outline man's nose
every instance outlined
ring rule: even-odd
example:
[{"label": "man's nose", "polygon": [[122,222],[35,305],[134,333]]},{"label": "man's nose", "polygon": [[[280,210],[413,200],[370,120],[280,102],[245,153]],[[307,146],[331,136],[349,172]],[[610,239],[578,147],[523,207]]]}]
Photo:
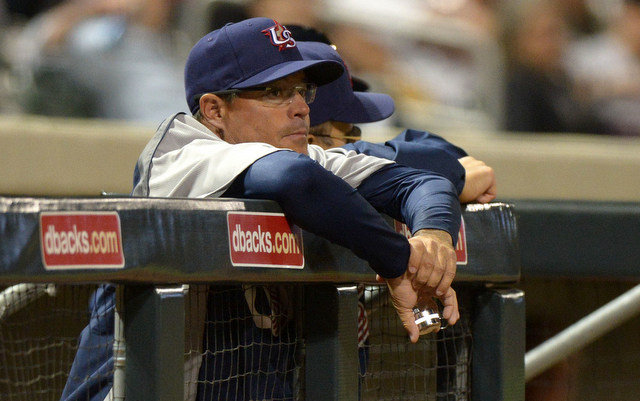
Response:
[{"label": "man's nose", "polygon": [[293,109],[296,116],[298,115],[305,116],[309,114],[310,110],[309,106],[306,102],[304,96],[298,92],[296,92],[293,98],[291,103],[290,108]]}]

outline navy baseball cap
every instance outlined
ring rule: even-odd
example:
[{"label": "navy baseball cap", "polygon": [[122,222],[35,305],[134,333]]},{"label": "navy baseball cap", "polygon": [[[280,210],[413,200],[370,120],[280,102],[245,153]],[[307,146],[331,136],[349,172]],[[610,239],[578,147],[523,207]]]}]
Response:
[{"label": "navy baseball cap", "polygon": [[345,72],[336,80],[317,89],[315,99],[310,105],[310,125],[314,126],[330,120],[351,123],[368,123],[383,120],[392,115],[395,109],[394,101],[389,95],[378,93],[354,91],[348,70],[338,52],[329,45],[319,42],[309,42],[299,41],[298,47],[305,60],[332,60],[340,62],[344,67]]},{"label": "navy baseball cap", "polygon": [[210,32],[198,41],[190,51],[185,67],[185,87],[187,104],[193,114],[199,109],[199,98],[202,94],[231,89],[240,89],[263,85],[300,71],[305,71],[308,81],[321,86],[336,79],[343,73],[343,65],[335,60],[319,59],[303,59],[296,42],[289,31],[275,20],[267,18],[252,18],[240,22],[228,24],[217,30]]},{"label": "navy baseball cap", "polygon": [[[325,33],[313,27],[303,25],[291,24],[286,25],[297,41],[314,42],[321,42],[330,45],[336,50],[337,47],[328,37]],[[367,91],[369,88],[369,84],[365,81],[355,76],[351,76],[351,82],[354,91]]]}]

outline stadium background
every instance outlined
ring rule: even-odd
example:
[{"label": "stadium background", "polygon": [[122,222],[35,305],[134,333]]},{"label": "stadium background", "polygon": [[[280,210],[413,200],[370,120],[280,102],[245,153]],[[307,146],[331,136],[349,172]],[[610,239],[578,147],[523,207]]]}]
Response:
[{"label": "stadium background", "polygon": [[[355,1],[320,1],[296,3],[264,1],[261,9],[282,22],[296,21],[328,27],[339,49],[352,49],[345,56],[355,75],[368,79],[374,91],[390,91],[398,103],[397,115],[389,122],[363,127],[364,139],[376,141],[391,137],[401,127],[426,129],[439,134],[495,168],[499,186],[499,200],[513,201],[517,211],[518,200],[569,200],[637,203],[640,199],[640,142],[639,138],[579,133],[512,133],[504,128],[503,115],[506,68],[503,49],[495,38],[469,29],[468,21],[482,20],[483,11],[477,11],[471,20],[454,17],[468,2],[425,2],[442,9],[442,4],[459,4],[460,9],[421,16],[407,11],[418,7],[417,2],[400,2],[391,11],[380,2],[370,2],[367,8]],[[97,116],[87,120],[70,111],[69,116],[39,103],[38,108],[29,109],[27,100],[33,93],[33,76],[15,64],[17,48],[14,40],[24,19],[6,13],[2,14],[3,52],[0,131],[0,166],[5,173],[0,180],[0,192],[4,195],[93,196],[102,191],[124,193],[129,191],[133,163],[159,121],[151,122],[136,118],[122,120]],[[572,400],[635,399],[639,389],[640,363],[637,336],[640,323],[638,317],[603,337],[550,372],[529,383],[528,399],[566,399]],[[393,43],[405,42],[420,37],[422,44],[409,51],[418,53],[429,43],[456,49],[468,63],[475,86],[467,90],[468,97],[452,99],[421,96],[425,91],[409,96],[405,86],[391,84],[383,77],[364,69],[367,65],[345,39],[356,38],[375,44],[384,40]],[[519,285],[526,292],[529,346],[549,337],[632,286],[638,277],[601,277],[595,280],[576,275],[540,274],[523,265],[523,277]],[[173,20],[175,58],[183,56],[190,42],[206,30],[206,13],[223,3],[218,1],[181,1]],[[509,17],[528,1],[479,2],[500,11],[498,26],[505,26]],[[615,1],[588,1],[599,18],[611,18],[602,11],[615,9]],[[603,250],[611,239],[602,232]],[[52,103],[68,100],[54,98],[46,98]],[[534,397],[534,392],[545,392],[545,396]],[[369,52],[369,57],[385,55]]]}]

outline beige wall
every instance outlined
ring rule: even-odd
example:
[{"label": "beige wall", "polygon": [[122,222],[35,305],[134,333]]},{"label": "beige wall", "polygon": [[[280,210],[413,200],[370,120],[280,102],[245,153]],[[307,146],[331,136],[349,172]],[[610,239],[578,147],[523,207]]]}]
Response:
[{"label": "beige wall", "polygon": [[[113,121],[55,119],[29,116],[1,116],[0,124],[0,195],[94,196],[102,192],[130,193],[133,169],[139,154],[155,130],[156,126],[137,126]],[[640,201],[640,138],[618,138],[581,135],[534,135],[493,132],[446,131],[439,134],[495,168],[498,181],[500,198],[535,198]],[[397,134],[398,129],[364,126],[365,139],[379,141]]]},{"label": "beige wall", "polygon": [[[494,167],[497,175],[499,197],[506,198],[607,200],[624,201],[640,201],[640,138],[603,137],[591,135],[563,134],[520,134],[497,132],[443,131],[436,133],[464,149],[471,155]],[[391,137],[386,127],[384,130],[371,130],[366,138],[377,141]]]},{"label": "beige wall", "polygon": [[77,120],[30,117],[10,117],[2,116],[0,120],[0,168],[3,173],[0,177],[0,195],[37,195],[92,196],[99,195],[101,191],[123,193],[130,193],[134,166],[139,154],[155,131],[155,127],[133,126],[123,123],[94,120]]}]

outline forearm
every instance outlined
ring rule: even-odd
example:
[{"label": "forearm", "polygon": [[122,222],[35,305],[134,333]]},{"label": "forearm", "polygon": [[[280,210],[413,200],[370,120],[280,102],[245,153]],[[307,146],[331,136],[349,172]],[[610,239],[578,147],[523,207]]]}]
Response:
[{"label": "forearm", "polygon": [[465,170],[458,160],[465,152],[440,138],[425,133],[425,142],[412,142],[394,139],[383,144],[375,144],[361,141],[351,144],[345,145],[344,148],[369,155],[393,160],[402,165],[435,173],[442,175],[451,181],[460,195],[465,183]]},{"label": "forearm", "polygon": [[309,158],[292,152],[280,151],[266,156],[258,160],[240,176],[223,196],[273,200],[278,202],[285,213],[292,222],[304,229],[350,249],[358,256],[367,261],[375,272],[386,278],[396,277],[405,272],[409,256],[409,245],[405,238],[394,232],[380,215],[356,190]]},{"label": "forearm", "polygon": [[390,216],[406,223],[414,234],[418,231],[424,229],[431,229],[447,231],[455,244],[460,226],[461,210],[457,192],[450,181],[440,175],[427,173],[402,166],[395,165],[381,169],[363,182],[358,190],[372,205]]}]

